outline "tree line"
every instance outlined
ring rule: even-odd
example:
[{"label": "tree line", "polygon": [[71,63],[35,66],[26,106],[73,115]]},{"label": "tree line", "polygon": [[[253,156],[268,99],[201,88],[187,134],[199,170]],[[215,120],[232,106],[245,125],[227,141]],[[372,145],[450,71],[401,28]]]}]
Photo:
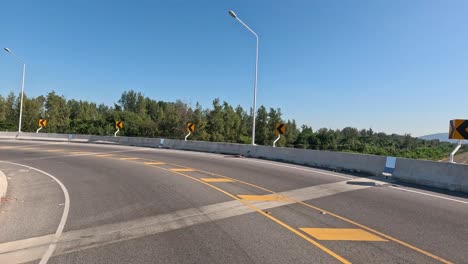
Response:
[{"label": "tree line", "polygon": [[[139,92],[131,90],[123,92],[118,102],[112,106],[74,99],[68,100],[52,91],[44,96],[32,97],[24,96],[23,107],[22,132],[34,132],[38,127],[38,119],[43,118],[48,121],[47,126],[40,132],[103,135],[112,135],[115,131],[114,123],[118,120],[124,122],[124,129],[118,134],[124,136],[155,137],[182,139],[186,133],[186,124],[191,121],[197,127],[190,139],[194,140],[250,144],[251,140],[252,109],[246,110],[240,106],[234,107],[227,102],[214,99],[211,108],[204,108],[198,103],[193,107],[179,100],[172,102],[159,101],[146,97]],[[447,156],[454,147],[451,143],[418,139],[407,135],[376,133],[371,129],[359,130],[355,128],[332,129],[322,128],[315,130],[306,125],[298,126],[295,120],[284,120],[280,108],[267,108],[262,105],[257,109],[255,142],[260,145],[271,145],[276,136],[274,131],[277,123],[286,123],[286,134],[277,142],[277,146],[322,150],[351,152],[424,159],[440,159]],[[5,97],[0,94],[0,131],[16,131],[18,127],[20,97],[11,92]],[[462,151],[467,151],[468,147],[465,145]]]}]

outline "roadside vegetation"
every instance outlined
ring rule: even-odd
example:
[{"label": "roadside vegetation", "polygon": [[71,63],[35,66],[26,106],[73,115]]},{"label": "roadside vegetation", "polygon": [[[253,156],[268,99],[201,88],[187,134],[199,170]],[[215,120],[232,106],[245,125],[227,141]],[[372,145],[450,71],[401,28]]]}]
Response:
[{"label": "roadside vegetation", "polygon": [[[181,101],[172,102],[156,101],[134,91],[123,92],[118,103],[111,106],[85,101],[69,100],[53,92],[33,98],[25,96],[23,104],[23,132],[34,132],[38,127],[38,120],[45,117],[48,125],[40,132],[103,135],[112,135],[115,131],[114,122],[119,120],[124,122],[124,128],[119,135],[126,136],[177,138],[182,139],[186,133],[185,126],[188,122],[195,123],[196,129],[191,139],[205,141],[240,143],[249,144],[251,140],[251,127],[252,119],[250,109],[248,113],[242,106],[233,107],[229,103],[214,99],[211,108],[204,108],[199,104],[191,106]],[[281,138],[277,145],[289,147],[321,150],[340,151],[433,160],[445,159],[454,147],[451,143],[424,140],[405,135],[377,133],[370,129],[358,129],[349,127],[334,130],[325,128],[315,129],[307,125],[298,126],[294,120],[283,120],[281,110],[260,106],[257,112],[256,125],[256,143],[260,145],[271,145],[276,136],[274,132],[276,123],[285,123],[287,127],[285,136]],[[19,117],[19,96],[11,93],[5,97],[0,95],[0,131],[16,131]],[[468,146],[464,145],[461,152],[468,151]]]}]

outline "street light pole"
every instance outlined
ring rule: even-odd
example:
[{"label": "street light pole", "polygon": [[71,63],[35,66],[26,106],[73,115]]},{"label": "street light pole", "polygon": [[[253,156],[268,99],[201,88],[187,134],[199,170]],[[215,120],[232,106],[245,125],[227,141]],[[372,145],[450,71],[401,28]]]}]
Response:
[{"label": "street light pole", "polygon": [[19,119],[18,130],[19,134],[21,132],[22,124],[22,116],[23,106],[24,88],[25,78],[26,64],[12,51],[8,48],[4,48],[5,51],[11,54],[23,64],[22,81],[22,85],[20,103],[20,110]]},{"label": "street light pole", "polygon": [[230,12],[229,10],[229,15],[236,19],[238,21],[245,27],[255,36],[256,40],[256,52],[255,73],[254,86],[253,107],[253,115],[252,134],[252,145],[255,145],[255,133],[256,113],[256,102],[257,86],[258,66],[258,60],[259,40],[258,35],[247,25],[240,19],[239,19],[235,13],[231,10]]}]

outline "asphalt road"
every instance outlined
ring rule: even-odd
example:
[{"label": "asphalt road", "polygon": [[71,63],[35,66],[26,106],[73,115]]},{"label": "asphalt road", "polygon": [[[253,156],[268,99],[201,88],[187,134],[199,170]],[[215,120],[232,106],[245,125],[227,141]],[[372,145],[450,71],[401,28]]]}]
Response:
[{"label": "asphalt road", "polygon": [[380,179],[355,176],[282,163],[214,154],[123,146],[2,140],[0,144],[0,169],[8,177],[8,191],[0,206],[0,263],[269,263],[468,263],[468,197],[463,194],[423,189],[385,182]]}]

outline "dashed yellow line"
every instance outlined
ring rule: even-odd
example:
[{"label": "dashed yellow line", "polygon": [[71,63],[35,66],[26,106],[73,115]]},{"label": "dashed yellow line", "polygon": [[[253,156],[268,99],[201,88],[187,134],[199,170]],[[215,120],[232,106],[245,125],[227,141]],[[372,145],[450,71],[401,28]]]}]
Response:
[{"label": "dashed yellow line", "polygon": [[223,178],[201,178],[202,181],[209,182],[219,183],[230,182],[235,182],[234,180]]},{"label": "dashed yellow line", "polygon": [[196,171],[196,170],[189,168],[172,168],[174,169],[170,169],[170,171],[175,172],[191,172]]},{"label": "dashed yellow line", "polygon": [[144,162],[145,165],[163,165],[167,163],[161,162]]},{"label": "dashed yellow line", "polygon": [[49,152],[62,152],[65,150],[63,149],[50,149],[45,151]]},{"label": "dashed yellow line", "polygon": [[121,160],[139,160],[139,158],[133,157],[128,157],[124,158],[118,158]]},{"label": "dashed yellow line", "polygon": [[96,155],[96,157],[111,157],[115,155],[112,154],[100,154]]},{"label": "dashed yellow line", "polygon": [[17,149],[24,150],[37,150],[40,148],[32,147],[28,147],[26,148],[19,148]]}]

